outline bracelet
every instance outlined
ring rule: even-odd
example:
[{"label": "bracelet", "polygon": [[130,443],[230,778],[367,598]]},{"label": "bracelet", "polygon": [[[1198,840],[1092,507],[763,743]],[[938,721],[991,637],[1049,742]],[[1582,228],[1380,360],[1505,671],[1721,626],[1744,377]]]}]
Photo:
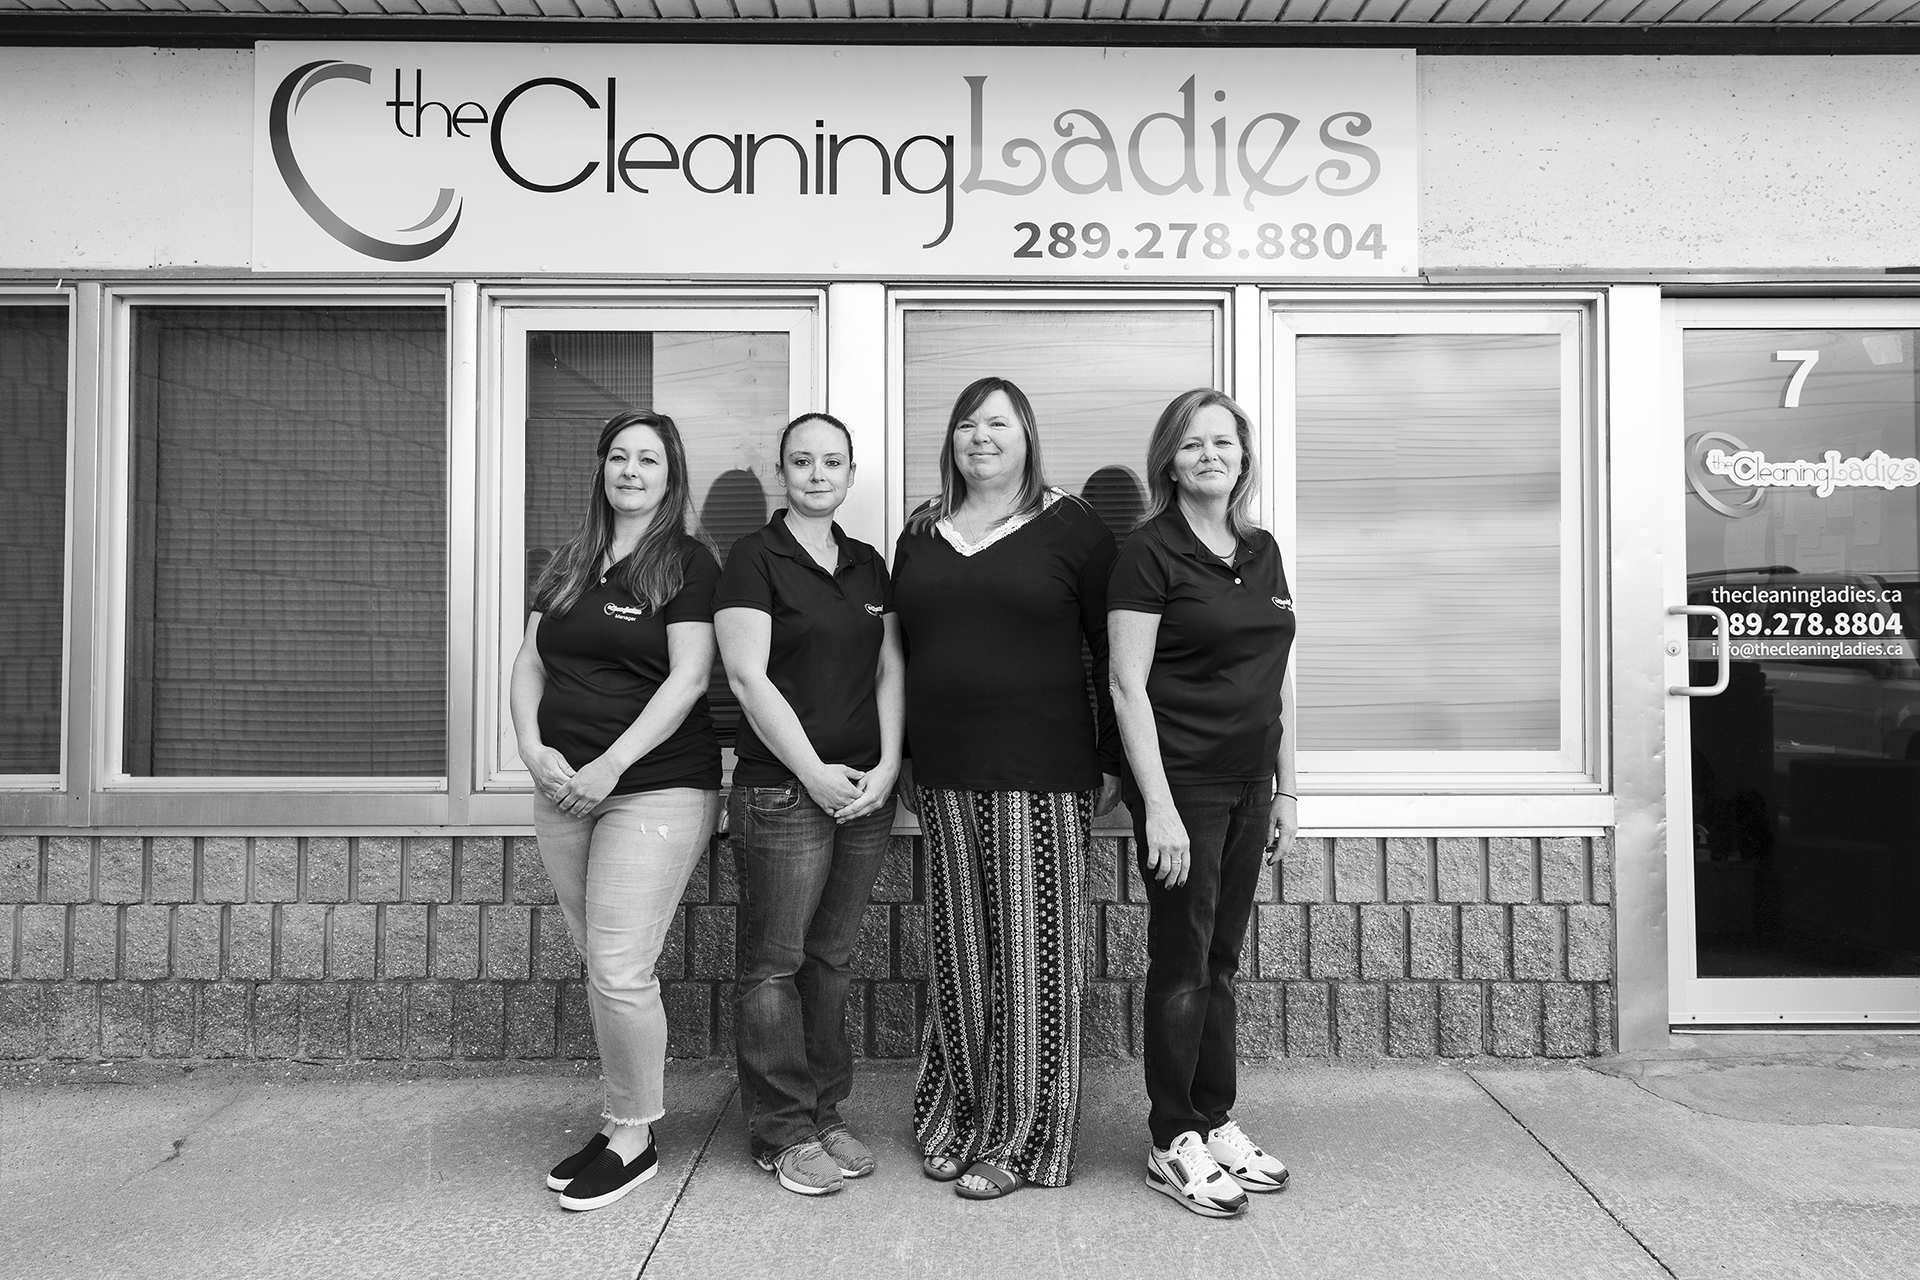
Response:
[{"label": "bracelet", "polygon": [[1274,793],[1275,797],[1283,797],[1293,799],[1298,801],[1298,796],[1291,793],[1276,791]]}]

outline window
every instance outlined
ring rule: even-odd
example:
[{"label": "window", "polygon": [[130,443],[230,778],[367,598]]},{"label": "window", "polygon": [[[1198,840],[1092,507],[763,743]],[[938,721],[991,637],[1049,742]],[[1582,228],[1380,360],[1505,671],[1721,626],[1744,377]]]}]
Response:
[{"label": "window", "polygon": [[68,313],[65,306],[0,304],[0,775],[54,776],[60,774],[68,411]]},{"label": "window", "polygon": [[[482,605],[500,619],[487,669],[492,691],[482,706],[482,740],[492,742],[491,758],[481,761],[482,789],[523,790],[531,786],[520,763],[510,710],[510,668],[522,640],[533,585],[554,551],[576,532],[584,515],[598,434],[610,416],[631,410],[651,410],[674,418],[686,447],[696,529],[723,563],[735,540],[760,527],[784,501],[774,465],[778,434],[788,420],[815,404],[819,375],[814,347],[815,306],[807,304],[740,309],[660,304],[545,306],[505,296],[496,310],[501,394],[498,401],[499,481],[494,493],[496,518],[484,521],[500,564],[495,601]],[[730,746],[741,713],[717,663],[708,695],[723,746]]]},{"label": "window", "polygon": [[901,308],[903,366],[901,378],[905,473],[901,512],[891,525],[897,533],[905,513],[939,492],[939,460],[951,408],[961,390],[980,376],[1001,376],[1021,387],[1033,404],[1049,482],[1086,499],[1122,538],[1145,509],[1146,489],[1142,473],[1148,437],[1161,411],[1175,395],[1195,387],[1223,385],[1223,308],[1212,300],[1114,307],[1095,300],[1082,303],[1042,303],[1024,307],[931,301]]},{"label": "window", "polygon": [[325,777],[373,779],[447,774],[447,367],[444,311],[432,308],[363,306],[144,306],[132,310],[124,704],[118,763],[129,778]]},{"label": "window", "polygon": [[1319,786],[1381,786],[1383,774],[1473,775],[1492,785],[1525,785],[1525,775],[1586,775],[1592,770],[1587,685],[1590,626],[1585,445],[1583,311],[1421,310],[1379,314],[1280,312],[1275,366],[1292,416],[1297,541],[1295,581],[1302,617],[1296,679],[1301,761]]}]

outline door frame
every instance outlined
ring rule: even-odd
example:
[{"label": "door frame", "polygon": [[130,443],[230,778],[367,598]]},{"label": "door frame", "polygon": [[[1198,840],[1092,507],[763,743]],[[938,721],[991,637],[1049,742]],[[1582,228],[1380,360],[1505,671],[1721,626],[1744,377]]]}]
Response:
[{"label": "door frame", "polygon": [[[1702,978],[1698,977],[1694,883],[1690,697],[1670,695],[1665,698],[1669,974],[1669,1022],[1673,1028],[1889,1024],[1920,1023],[1920,978]],[[1685,467],[1684,336],[1686,329],[1920,328],[1920,299],[1668,298],[1662,304],[1663,416],[1673,462]],[[1659,476],[1665,545],[1664,594],[1668,607],[1687,604],[1686,486],[1682,471]],[[1676,683],[1687,680],[1683,637],[1678,658],[1668,664]],[[1685,634],[1675,626],[1666,635]]]}]

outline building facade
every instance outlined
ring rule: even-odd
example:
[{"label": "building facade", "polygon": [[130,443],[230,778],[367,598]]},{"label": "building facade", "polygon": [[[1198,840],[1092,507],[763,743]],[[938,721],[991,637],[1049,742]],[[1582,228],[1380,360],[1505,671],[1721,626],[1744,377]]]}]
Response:
[{"label": "building facade", "polygon": [[[1920,41],[1896,4],[1793,8],[1759,23],[1709,7],[1469,14],[1116,12],[730,17],[499,15],[65,14],[24,5],[0,16],[0,427],[0,1058],[541,1058],[592,1053],[580,968],[540,868],[505,698],[529,581],[574,523],[595,424],[625,407],[661,409],[682,423],[704,531],[721,551],[778,505],[770,458],[782,422],[821,407],[850,423],[861,470],[842,523],[883,549],[933,482],[947,404],[975,376],[1011,376],[1035,401],[1051,477],[1124,530],[1139,509],[1145,436],[1164,401],[1193,385],[1222,386],[1257,416],[1265,517],[1285,553],[1301,617],[1295,677],[1304,836],[1264,886],[1242,976],[1242,1049],[1254,1056],[1579,1056],[1658,1044],[1671,1030],[1920,1024],[1920,214]],[[856,1042],[875,1057],[917,1053],[925,974],[922,842],[904,811],[857,951]],[[730,1053],[738,877],[724,834],[696,874],[660,965],[678,1056]],[[1124,820],[1096,833],[1088,1051],[1126,1056],[1136,1045],[1147,910]]]}]

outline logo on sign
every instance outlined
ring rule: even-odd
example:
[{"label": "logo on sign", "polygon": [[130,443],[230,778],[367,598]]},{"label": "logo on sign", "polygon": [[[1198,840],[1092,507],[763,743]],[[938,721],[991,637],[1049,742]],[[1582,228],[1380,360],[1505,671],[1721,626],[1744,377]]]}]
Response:
[{"label": "logo on sign", "polygon": [[289,136],[289,120],[312,88],[329,80],[344,79],[371,85],[371,67],[332,60],[321,60],[305,64],[288,75],[279,86],[270,109],[268,127],[275,162],[285,186],[309,217],[332,237],[360,253],[389,262],[413,262],[431,256],[450,241],[459,225],[462,209],[454,204],[456,194],[453,188],[440,188],[435,206],[425,219],[396,233],[403,236],[445,225],[419,242],[384,240],[357,229],[336,213],[317,195],[298,164]]},{"label": "logo on sign", "polygon": [[[1709,508],[1732,518],[1745,518],[1761,508],[1767,488],[1807,488],[1823,499],[1844,488],[1877,488],[1885,490],[1920,487],[1920,459],[1893,457],[1877,449],[1866,457],[1844,458],[1838,450],[1827,450],[1820,461],[1769,462],[1763,451],[1749,449],[1742,441],[1723,432],[1706,432],[1689,441],[1687,470],[1693,491]],[[1712,488],[1708,476],[1719,476],[1749,491],[1746,496],[1734,502]]]}]

